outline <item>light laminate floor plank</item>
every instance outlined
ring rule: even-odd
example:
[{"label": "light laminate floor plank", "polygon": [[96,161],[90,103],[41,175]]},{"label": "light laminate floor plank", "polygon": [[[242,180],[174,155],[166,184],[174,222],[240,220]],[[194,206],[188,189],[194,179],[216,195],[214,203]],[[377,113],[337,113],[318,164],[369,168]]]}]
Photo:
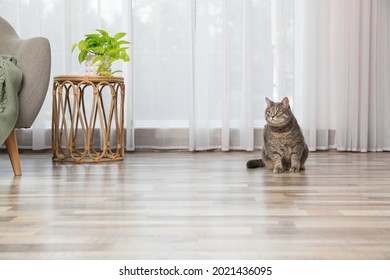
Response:
[{"label": "light laminate floor plank", "polygon": [[50,153],[21,153],[23,177],[14,177],[8,157],[5,153],[0,153],[0,259],[390,259],[390,153],[353,153],[323,152],[311,153],[307,163],[307,170],[298,174],[287,173],[277,174],[261,169],[249,170],[244,166],[247,160],[258,156],[260,152],[198,152],[127,152],[123,162],[91,164],[64,164],[52,163]]}]

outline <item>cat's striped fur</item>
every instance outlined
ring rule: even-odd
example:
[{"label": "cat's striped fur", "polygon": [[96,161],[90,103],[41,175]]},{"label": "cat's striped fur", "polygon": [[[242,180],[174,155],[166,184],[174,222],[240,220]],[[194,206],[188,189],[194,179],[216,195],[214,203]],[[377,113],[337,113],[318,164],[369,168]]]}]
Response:
[{"label": "cat's striped fur", "polygon": [[275,173],[280,173],[288,170],[291,172],[298,172],[305,169],[305,165],[309,152],[300,128],[291,110],[288,99],[286,96],[280,103],[271,101],[270,99],[266,98],[267,107],[265,111],[265,117],[267,124],[264,128],[264,144],[261,151],[262,159],[249,160],[247,163],[247,168],[265,167],[271,170]]}]

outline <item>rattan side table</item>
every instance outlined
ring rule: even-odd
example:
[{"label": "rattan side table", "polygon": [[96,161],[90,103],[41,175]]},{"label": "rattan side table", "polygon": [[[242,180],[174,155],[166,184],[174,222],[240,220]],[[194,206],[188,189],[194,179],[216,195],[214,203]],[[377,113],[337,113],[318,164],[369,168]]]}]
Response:
[{"label": "rattan side table", "polygon": [[125,90],[124,79],[120,77],[86,76],[58,76],[54,77],[53,88],[52,117],[52,160],[58,162],[70,162],[81,163],[102,162],[123,160],[124,156],[124,106]]}]

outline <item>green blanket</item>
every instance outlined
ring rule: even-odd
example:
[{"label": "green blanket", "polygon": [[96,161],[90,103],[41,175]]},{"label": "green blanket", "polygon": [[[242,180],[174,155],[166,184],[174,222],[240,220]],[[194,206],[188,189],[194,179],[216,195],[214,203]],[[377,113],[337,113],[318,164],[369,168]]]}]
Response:
[{"label": "green blanket", "polygon": [[0,55],[0,145],[2,145],[5,141],[14,128],[19,114],[19,103],[18,94],[21,86],[22,78],[22,72],[16,65],[16,59],[13,57],[4,55]]}]

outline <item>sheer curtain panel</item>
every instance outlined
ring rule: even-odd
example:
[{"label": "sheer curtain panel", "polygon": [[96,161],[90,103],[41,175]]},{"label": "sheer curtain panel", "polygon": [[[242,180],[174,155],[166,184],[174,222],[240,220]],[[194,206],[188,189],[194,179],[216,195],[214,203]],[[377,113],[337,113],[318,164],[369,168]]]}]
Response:
[{"label": "sheer curtain panel", "polygon": [[[293,95],[293,20],[294,2],[283,0],[272,1],[268,0],[225,0],[149,1],[133,0],[134,58],[134,110],[135,144],[136,148],[156,148],[160,149],[183,148],[193,151],[197,150],[220,149],[227,151],[231,149],[251,150],[262,145],[261,130],[264,124],[265,95],[279,100],[280,94]],[[276,57],[283,51],[288,51],[282,63],[277,63]],[[279,90],[282,84],[286,90]],[[278,75],[281,71],[286,75]]]},{"label": "sheer curtain panel", "polygon": [[[1,0],[0,5],[0,15],[12,24],[20,37],[25,38],[36,36],[44,36],[50,40],[52,53],[51,73],[52,77],[59,75],[84,75],[84,67],[78,63],[76,52],[71,54],[71,45],[84,38],[84,34],[94,33],[97,28],[106,29],[111,35],[119,31],[124,31],[128,33],[127,39],[131,40],[131,2],[124,0],[97,1],[73,0],[47,0],[21,1]],[[32,129],[25,129],[17,131],[19,147],[38,150],[51,148],[51,120],[52,84],[49,85],[47,97],[39,115],[33,125]],[[123,74],[125,79],[127,96],[126,95],[127,109],[131,109],[132,99],[132,92],[131,63],[124,65],[119,63],[114,67],[124,70]],[[127,145],[132,145],[132,117],[131,110],[127,110]]]},{"label": "sheer curtain panel", "polygon": [[389,104],[389,50],[390,2],[385,0],[347,0],[343,1],[331,0],[296,0],[296,9],[295,13],[296,23],[295,37],[296,41],[295,56],[295,100],[299,100],[298,111],[310,150],[336,148],[340,151],[358,151],[362,152],[390,150],[390,112],[387,108]]}]

